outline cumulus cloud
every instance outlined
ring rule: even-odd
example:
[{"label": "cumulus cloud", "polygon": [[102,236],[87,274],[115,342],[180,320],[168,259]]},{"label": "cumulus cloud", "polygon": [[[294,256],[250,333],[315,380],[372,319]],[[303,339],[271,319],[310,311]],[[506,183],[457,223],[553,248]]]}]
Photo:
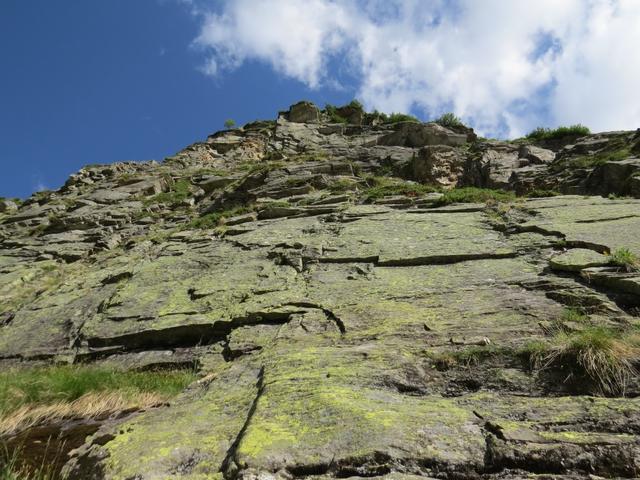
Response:
[{"label": "cumulus cloud", "polygon": [[300,81],[312,89],[324,87],[335,88],[341,72],[348,72],[348,84],[367,107],[387,111],[413,111],[427,118],[452,110],[485,135],[517,136],[540,124],[553,125],[582,122],[597,130],[640,127],[640,62],[636,61],[640,35],[640,2],[633,0],[511,0],[507,2],[500,0],[341,0],[231,0],[220,3],[204,0],[189,0],[202,24],[196,43],[207,54],[201,70],[217,77],[249,61],[260,61],[270,66],[278,73]]}]

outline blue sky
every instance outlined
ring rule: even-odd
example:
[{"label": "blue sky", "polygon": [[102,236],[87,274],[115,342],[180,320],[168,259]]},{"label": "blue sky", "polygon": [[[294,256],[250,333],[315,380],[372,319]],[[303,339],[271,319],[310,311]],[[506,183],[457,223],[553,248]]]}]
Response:
[{"label": "blue sky", "polygon": [[59,188],[69,175],[88,163],[105,163],[123,160],[161,159],[223,127],[224,120],[231,117],[241,124],[259,118],[274,118],[277,111],[301,98],[338,103],[352,96],[353,92],[310,90],[301,82],[275,74],[269,66],[252,61],[220,78],[212,78],[200,72],[201,54],[190,45],[198,33],[198,23],[185,7],[176,2],[151,0],[1,0],[0,5],[0,58],[3,64],[0,79],[0,197],[24,197],[41,188]]},{"label": "blue sky", "polygon": [[163,158],[221,128],[226,117],[240,124],[257,119],[274,118],[277,111],[300,99],[339,104],[358,97],[370,109],[410,112],[425,120],[452,110],[484,136],[517,137],[537,126],[583,123],[598,131],[640,127],[640,62],[634,62],[640,42],[640,2],[633,0],[510,0],[137,0],[1,0],[0,5],[0,157],[0,196],[26,196],[38,189],[60,187],[67,176],[86,164]]}]

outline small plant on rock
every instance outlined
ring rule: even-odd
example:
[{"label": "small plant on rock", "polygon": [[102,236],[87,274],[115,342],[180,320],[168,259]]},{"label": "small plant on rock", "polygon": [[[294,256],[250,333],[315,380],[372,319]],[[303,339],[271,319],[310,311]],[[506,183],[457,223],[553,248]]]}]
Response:
[{"label": "small plant on rock", "polygon": [[416,183],[412,183],[387,177],[378,177],[374,176],[366,178],[366,183],[368,187],[363,191],[364,197],[367,201],[374,201],[382,198],[386,196],[401,195],[412,197],[419,197],[439,190],[435,187]]},{"label": "small plant on rock", "polygon": [[609,262],[614,265],[620,267],[627,272],[634,272],[640,270],[640,258],[628,249],[623,247],[616,250],[609,255]]},{"label": "small plant on rock", "polygon": [[401,122],[421,122],[417,117],[407,114],[401,113],[392,113],[383,117],[383,122],[386,124],[393,124]]},{"label": "small plant on rock", "polygon": [[579,309],[574,307],[569,307],[564,310],[562,317],[562,320],[566,322],[585,323],[589,323],[589,316]]},{"label": "small plant on rock", "polygon": [[454,203],[471,203],[502,202],[506,202],[515,200],[515,193],[506,191],[471,187],[463,187],[461,188],[456,188],[446,191],[442,197],[437,202],[438,204],[443,205]]},{"label": "small plant on rock", "polygon": [[436,123],[444,127],[450,128],[454,127],[463,127],[464,125],[461,120],[461,119],[457,117],[454,113],[450,112],[449,113],[445,113],[435,120],[435,124]]},{"label": "small plant on rock", "polygon": [[573,374],[584,374],[597,384],[603,393],[613,394],[623,392],[630,378],[638,374],[633,364],[640,358],[640,337],[636,334],[601,326],[590,326],[576,332],[568,332],[558,329],[549,342],[539,342],[529,349],[530,358],[535,366],[542,370],[557,367],[568,370]]},{"label": "small plant on rock", "polygon": [[248,213],[254,210],[254,206],[235,206],[222,211],[209,213],[192,220],[186,225],[186,228],[191,229],[213,229],[224,224],[225,220],[232,217]]},{"label": "small plant on rock", "polygon": [[591,133],[589,127],[579,124],[568,126],[561,126],[554,129],[539,127],[527,134],[525,138],[529,140],[539,141],[544,140],[552,140],[570,136],[576,136],[576,137],[589,135]]},{"label": "small plant on rock", "polygon": [[185,179],[181,179],[173,183],[168,192],[164,192],[157,194],[152,197],[145,199],[143,203],[147,206],[152,204],[163,203],[173,207],[178,206],[183,202],[188,199],[191,194],[190,192],[191,186],[190,182]]}]

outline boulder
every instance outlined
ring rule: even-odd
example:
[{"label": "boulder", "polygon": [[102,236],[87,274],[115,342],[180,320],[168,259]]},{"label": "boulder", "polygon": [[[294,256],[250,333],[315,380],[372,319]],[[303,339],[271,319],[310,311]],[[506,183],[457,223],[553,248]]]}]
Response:
[{"label": "boulder", "polygon": [[18,209],[18,205],[15,201],[8,199],[0,199],[0,213],[10,212],[14,212]]},{"label": "boulder", "polygon": [[100,204],[114,204],[123,201],[131,197],[130,193],[108,189],[98,189],[86,197],[86,199]]},{"label": "boulder", "polygon": [[636,181],[634,177],[640,174],[640,159],[636,158],[630,158],[620,161],[609,161],[602,165],[596,167],[587,178],[585,186],[586,190],[590,193],[603,195],[614,194],[621,195],[635,191],[635,187]]},{"label": "boulder", "polygon": [[526,164],[521,163],[522,166],[533,164],[536,165],[542,164],[546,164],[552,162],[555,158],[555,154],[553,151],[532,145],[521,145],[518,153],[520,158],[526,160]]},{"label": "boulder", "polygon": [[346,105],[341,107],[336,108],[336,113],[341,117],[347,120],[347,123],[355,125],[362,125],[365,114],[362,108],[356,105]]},{"label": "boulder", "polygon": [[432,146],[423,147],[413,159],[411,163],[412,171],[412,178],[417,181],[423,183],[435,183],[442,186],[449,187],[455,187],[458,183],[462,176],[465,164],[465,158],[458,149],[452,147],[441,145],[434,145]]},{"label": "boulder", "polygon": [[319,123],[320,119],[320,111],[316,105],[311,102],[303,101],[292,105],[286,115],[287,120],[296,123]]},{"label": "boulder", "polygon": [[475,151],[471,155],[465,168],[463,184],[486,188],[509,188],[511,179],[514,172],[520,168],[520,164],[518,148],[515,146],[498,142],[484,143]]},{"label": "boulder", "polygon": [[385,135],[378,139],[378,145],[397,146],[403,146],[416,148],[431,145],[438,145],[459,146],[467,143],[467,135],[456,133],[435,123],[404,122],[400,122],[394,125],[394,131]]},{"label": "boulder", "polygon": [[239,147],[244,141],[244,137],[237,135],[233,133],[224,132],[220,135],[216,134],[216,135],[211,136],[207,139],[207,143],[213,147],[219,154],[224,154],[235,148]]}]

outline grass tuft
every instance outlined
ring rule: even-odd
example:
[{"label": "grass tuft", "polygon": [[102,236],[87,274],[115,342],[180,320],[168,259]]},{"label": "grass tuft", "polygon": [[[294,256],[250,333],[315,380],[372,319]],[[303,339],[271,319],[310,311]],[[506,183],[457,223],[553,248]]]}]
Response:
[{"label": "grass tuft", "polygon": [[634,272],[640,270],[640,258],[628,249],[623,247],[616,250],[609,255],[609,262],[613,265],[620,267],[627,272]]},{"label": "grass tuft", "polygon": [[384,124],[393,124],[401,122],[421,122],[417,117],[407,114],[401,113],[396,113],[386,114],[382,113],[381,116]]},{"label": "grass tuft", "polygon": [[29,428],[33,426],[69,418],[93,418],[102,417],[127,410],[137,410],[159,405],[168,400],[172,395],[151,392],[129,391],[117,391],[111,392],[103,391],[87,393],[70,402],[62,401],[47,405],[24,405],[6,415],[0,417],[0,437],[11,435]]},{"label": "grass tuft", "polygon": [[454,113],[450,112],[449,113],[445,113],[435,120],[434,122],[444,127],[451,128],[460,127],[464,127],[464,125],[461,120],[461,119],[457,117]]},{"label": "grass tuft", "polygon": [[533,365],[542,370],[554,367],[566,368],[573,374],[584,374],[597,384],[603,393],[614,394],[624,392],[625,386],[631,377],[637,375],[634,364],[640,356],[640,338],[636,335],[627,333],[601,326],[591,326],[577,332],[566,332],[562,330],[557,330],[549,342],[536,342],[526,348]]},{"label": "grass tuft", "polygon": [[10,453],[6,448],[0,447],[0,480],[54,480],[56,476],[51,465],[42,465],[38,468],[31,468],[21,463],[20,458],[20,451],[16,450]]},{"label": "grass tuft", "polygon": [[566,322],[585,323],[589,323],[589,316],[585,314],[582,310],[574,307],[569,307],[564,310],[561,320]]},{"label": "grass tuft", "polygon": [[171,206],[177,206],[189,198],[191,194],[190,190],[191,186],[190,182],[184,178],[175,182],[171,187],[169,191],[160,193],[144,200],[144,205],[147,206],[153,204],[162,203]]},{"label": "grass tuft", "polygon": [[412,183],[387,177],[372,176],[366,178],[367,187],[363,190],[363,195],[366,201],[374,201],[387,196],[400,195],[404,195],[410,197],[419,197],[432,192],[437,192],[438,188],[432,186],[416,183]]},{"label": "grass tuft", "polygon": [[552,163],[552,168],[556,169],[561,168],[590,168],[602,165],[608,162],[615,162],[624,160],[633,155],[628,148],[621,148],[616,150],[601,152],[595,154],[579,156],[580,157],[570,158],[561,161],[556,165]]},{"label": "grass tuft", "polygon": [[545,198],[557,196],[561,195],[562,194],[558,192],[553,190],[543,189],[534,189],[527,193],[525,197],[534,198]]},{"label": "grass tuft", "polygon": [[38,407],[66,402],[73,402],[90,393],[99,393],[118,392],[124,396],[148,393],[154,393],[164,397],[171,397],[182,391],[195,377],[191,371],[125,372],[97,366],[70,365],[23,369],[13,369],[0,373],[0,418],[5,419],[22,407]]},{"label": "grass tuft", "polygon": [[246,206],[238,206],[227,209],[223,211],[209,213],[192,220],[184,227],[187,229],[213,229],[222,225],[223,225],[225,220],[234,216],[245,214],[254,211],[254,207],[251,205]]},{"label": "grass tuft", "polygon": [[545,140],[550,140],[563,138],[569,136],[583,136],[591,134],[589,127],[579,124],[568,126],[563,126],[553,129],[538,127],[526,135],[526,139],[538,141]]},{"label": "grass tuft", "polygon": [[445,191],[444,194],[436,203],[442,205],[454,203],[475,203],[498,202],[508,202],[516,199],[515,193],[511,192],[499,190],[487,189],[472,187],[463,187]]}]

